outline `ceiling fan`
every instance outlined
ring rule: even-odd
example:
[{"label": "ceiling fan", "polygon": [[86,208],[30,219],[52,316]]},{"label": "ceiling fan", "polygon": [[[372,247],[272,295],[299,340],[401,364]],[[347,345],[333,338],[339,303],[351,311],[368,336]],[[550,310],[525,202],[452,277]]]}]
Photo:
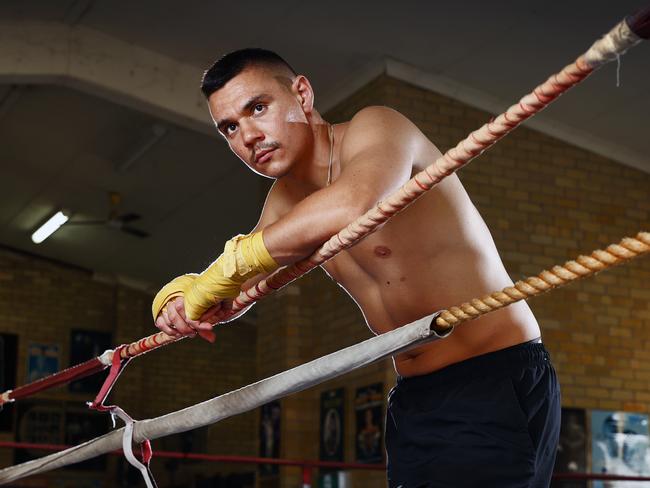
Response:
[{"label": "ceiling fan", "polygon": [[109,192],[109,213],[106,219],[102,220],[72,221],[67,222],[66,226],[78,225],[101,226],[105,226],[141,238],[146,238],[150,236],[149,233],[136,227],[130,226],[131,223],[141,219],[140,215],[136,213],[129,213],[119,214],[119,208],[121,201],[121,194],[117,192]]}]

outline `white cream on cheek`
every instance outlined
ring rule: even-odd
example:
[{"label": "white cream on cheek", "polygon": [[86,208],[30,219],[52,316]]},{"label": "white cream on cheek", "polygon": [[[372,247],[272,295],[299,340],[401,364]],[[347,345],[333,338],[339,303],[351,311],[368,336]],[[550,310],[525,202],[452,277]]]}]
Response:
[{"label": "white cream on cheek", "polygon": [[289,110],[288,109],[285,119],[286,122],[291,123],[306,123],[307,121],[306,115],[304,113],[300,108],[296,107]]}]

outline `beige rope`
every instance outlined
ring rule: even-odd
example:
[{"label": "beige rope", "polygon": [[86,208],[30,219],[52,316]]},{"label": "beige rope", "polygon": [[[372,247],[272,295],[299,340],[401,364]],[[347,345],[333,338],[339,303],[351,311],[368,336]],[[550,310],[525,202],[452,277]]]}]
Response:
[{"label": "beige rope", "polygon": [[468,321],[521,300],[533,297],[578,279],[590,276],[610,267],[623,263],[641,255],[650,252],[650,232],[639,232],[634,238],[625,237],[617,244],[612,244],[604,250],[595,250],[588,256],[583,255],[560,266],[555,266],[549,270],[544,270],[538,275],[517,282],[512,286],[485,296],[481,298],[476,298],[458,306],[443,310],[436,320],[439,331],[444,331],[463,322]]}]

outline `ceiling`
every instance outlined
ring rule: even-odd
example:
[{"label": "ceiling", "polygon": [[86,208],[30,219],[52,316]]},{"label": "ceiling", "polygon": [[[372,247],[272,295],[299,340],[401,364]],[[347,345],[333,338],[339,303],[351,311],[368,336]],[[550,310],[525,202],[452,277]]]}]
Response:
[{"label": "ceiling", "polygon": [[[117,101],[50,81],[42,84],[0,84],[0,244],[87,268],[107,276],[119,276],[152,288],[177,273],[199,270],[216,255],[227,237],[251,229],[258,216],[264,182],[241,164],[215,134],[161,118],[125,101]],[[176,60],[196,70],[196,85],[203,69],[221,54],[241,47],[260,46],[278,51],[312,80],[323,111],[340,99],[386,58],[395,59],[427,75],[443,77],[505,107],[573,59],[624,16],[642,6],[646,1],[577,0],[572,2],[492,1],[385,1],[273,2],[253,1],[223,2],[155,0],[128,1],[124,0],[4,0],[0,2],[0,21],[17,25],[45,22],[84,27]],[[650,47],[642,45],[623,56],[620,71],[620,87],[616,88],[616,62],[600,71],[538,117],[548,127],[562,127],[567,139],[584,146],[596,140],[595,150],[650,172],[650,143],[646,119],[650,109]],[[41,245],[33,245],[29,236],[36,226],[60,207],[72,210],[73,220],[100,219],[108,215],[108,191],[122,193],[121,211],[140,213],[143,219],[133,224],[152,235],[143,240],[107,227],[65,226]],[[119,169],[158,126],[166,132],[129,168]],[[206,109],[205,126],[210,127]]]}]

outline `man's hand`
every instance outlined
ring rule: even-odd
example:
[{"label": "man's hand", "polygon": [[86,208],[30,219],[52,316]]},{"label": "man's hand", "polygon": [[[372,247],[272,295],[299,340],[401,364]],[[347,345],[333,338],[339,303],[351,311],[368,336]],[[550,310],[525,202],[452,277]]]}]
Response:
[{"label": "man's hand", "polygon": [[198,335],[212,344],[216,336],[212,330],[213,326],[226,318],[231,307],[231,303],[220,302],[206,311],[198,320],[190,320],[186,317],[183,297],[178,297],[168,303],[162,310],[155,322],[156,327],[167,334],[173,337],[192,336]]},{"label": "man's hand", "polygon": [[278,266],[274,259],[268,252],[264,243],[262,231],[247,235],[239,235],[226,242],[223,253],[205,270],[200,275],[192,277],[183,288],[184,306],[187,317],[191,320],[199,320],[209,310],[222,301],[236,298],[241,292],[241,286],[248,280],[262,273],[270,273],[276,270]]}]

